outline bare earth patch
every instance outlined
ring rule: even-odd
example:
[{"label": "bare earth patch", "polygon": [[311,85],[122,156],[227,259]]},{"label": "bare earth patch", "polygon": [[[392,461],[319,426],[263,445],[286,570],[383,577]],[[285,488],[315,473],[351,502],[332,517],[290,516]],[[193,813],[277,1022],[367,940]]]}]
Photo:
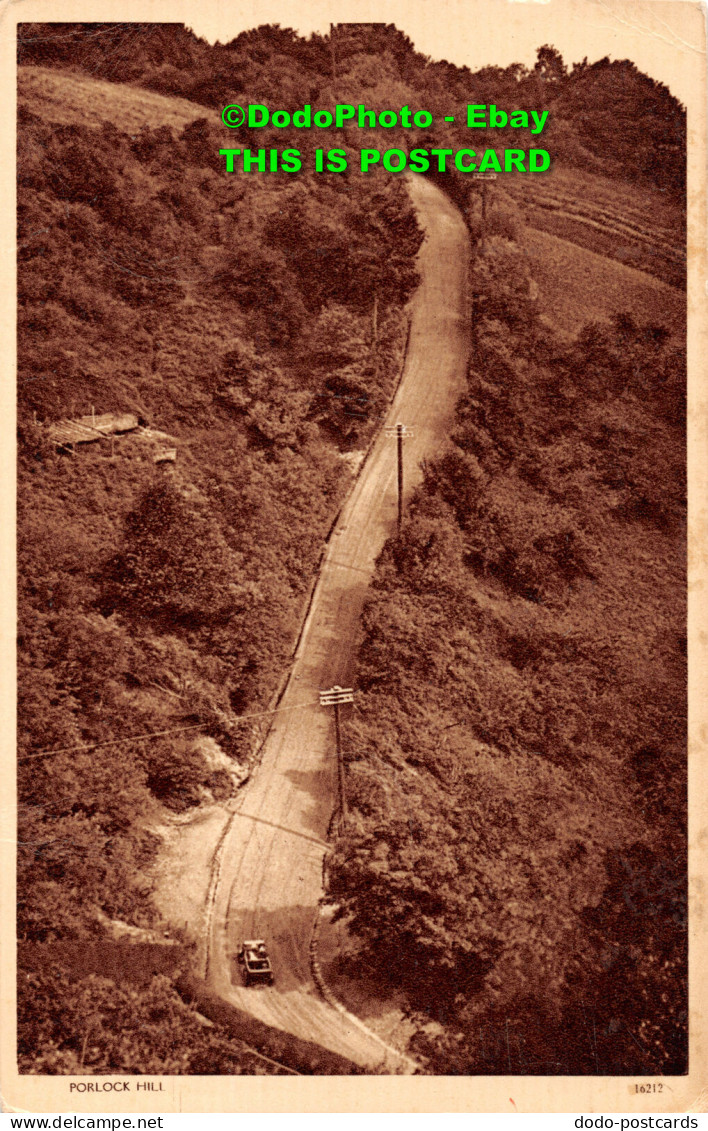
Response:
[{"label": "bare earth patch", "polygon": [[154,828],[154,832],[163,838],[158,862],[152,874],[155,883],[154,902],[164,919],[174,926],[186,930],[189,937],[196,939],[203,934],[205,905],[210,881],[212,859],[224,825],[231,814],[219,805],[195,812],[190,818]]}]

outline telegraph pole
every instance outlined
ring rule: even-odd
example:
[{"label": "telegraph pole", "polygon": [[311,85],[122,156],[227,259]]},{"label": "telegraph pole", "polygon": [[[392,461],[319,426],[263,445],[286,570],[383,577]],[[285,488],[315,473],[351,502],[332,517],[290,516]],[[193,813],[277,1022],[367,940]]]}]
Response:
[{"label": "telegraph pole", "polygon": [[398,532],[398,537],[401,538],[403,510],[403,443],[404,439],[411,438],[413,434],[412,430],[407,429],[405,425],[399,422],[394,426],[387,426],[385,430],[387,435],[391,438],[395,437],[397,442],[397,474],[398,496],[398,518],[397,522]]},{"label": "telegraph pole", "polygon": [[337,685],[328,690],[320,692],[320,706],[334,706],[335,716],[335,727],[338,779],[340,829],[344,827],[347,815],[347,808],[345,786],[343,758],[341,746],[341,737],[339,709],[341,704],[353,702],[353,688],[344,688]]},{"label": "telegraph pole", "polygon": [[332,65],[332,71],[333,91],[336,86],[337,81],[336,60],[334,37],[334,24],[330,21],[330,42]]},{"label": "telegraph pole", "polygon": [[398,497],[398,536],[401,537],[402,519],[403,476],[403,425],[398,423],[396,427],[397,443],[397,475]]},{"label": "telegraph pole", "polygon": [[482,180],[482,228],[480,242],[480,247],[482,251],[484,247],[484,242],[487,232],[486,220],[487,216],[487,182],[497,180],[497,174],[493,172],[472,173],[473,179]]}]

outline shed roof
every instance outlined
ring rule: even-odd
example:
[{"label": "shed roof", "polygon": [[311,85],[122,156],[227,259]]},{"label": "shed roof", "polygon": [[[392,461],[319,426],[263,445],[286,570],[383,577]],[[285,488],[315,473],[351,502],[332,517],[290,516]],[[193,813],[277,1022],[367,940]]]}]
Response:
[{"label": "shed roof", "polygon": [[138,419],[135,415],[126,413],[120,414],[108,413],[96,416],[84,416],[74,420],[67,419],[54,422],[49,428],[49,438],[60,445],[67,445],[92,442],[112,434],[130,431],[138,427]]}]

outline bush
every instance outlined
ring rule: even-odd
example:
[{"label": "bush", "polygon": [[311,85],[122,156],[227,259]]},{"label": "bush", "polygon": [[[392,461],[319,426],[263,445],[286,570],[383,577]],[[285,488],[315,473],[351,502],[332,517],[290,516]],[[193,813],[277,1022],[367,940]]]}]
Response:
[{"label": "bush", "polygon": [[164,740],[152,740],[147,744],[145,752],[147,767],[147,784],[154,796],[168,808],[180,812],[201,803],[212,780],[212,770],[198,751],[190,747],[187,741],[168,742]]}]

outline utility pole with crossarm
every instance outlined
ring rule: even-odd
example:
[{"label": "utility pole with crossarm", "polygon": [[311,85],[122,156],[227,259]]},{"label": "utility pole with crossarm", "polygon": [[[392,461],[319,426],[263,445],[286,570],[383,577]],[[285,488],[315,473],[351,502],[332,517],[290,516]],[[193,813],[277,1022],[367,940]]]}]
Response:
[{"label": "utility pole with crossarm", "polygon": [[339,711],[340,705],[353,702],[353,688],[344,688],[337,685],[328,690],[320,692],[320,706],[334,706],[335,712],[335,728],[338,774],[340,824],[341,828],[346,821],[347,811],[343,759],[341,745],[340,720]]},{"label": "utility pole with crossarm", "polygon": [[487,233],[487,182],[497,180],[497,174],[493,172],[472,173],[473,179],[480,180],[483,182],[482,187],[482,219],[480,243],[480,251],[484,252],[484,244]]}]

